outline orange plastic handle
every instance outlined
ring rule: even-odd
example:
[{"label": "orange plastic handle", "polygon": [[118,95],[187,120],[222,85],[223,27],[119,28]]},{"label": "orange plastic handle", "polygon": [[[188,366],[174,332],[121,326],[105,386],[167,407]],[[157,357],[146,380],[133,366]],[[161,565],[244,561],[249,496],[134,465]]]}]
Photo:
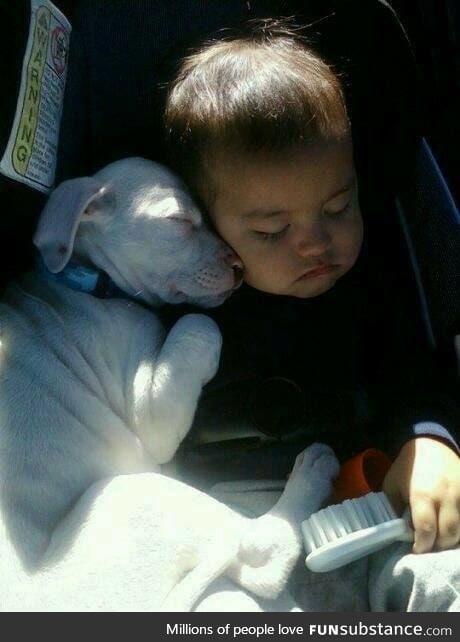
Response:
[{"label": "orange plastic handle", "polygon": [[380,491],[386,474],[391,465],[391,461],[384,452],[374,448],[370,448],[362,452],[343,463],[334,485],[334,491],[329,503],[340,503],[346,499],[359,497],[373,491]]}]

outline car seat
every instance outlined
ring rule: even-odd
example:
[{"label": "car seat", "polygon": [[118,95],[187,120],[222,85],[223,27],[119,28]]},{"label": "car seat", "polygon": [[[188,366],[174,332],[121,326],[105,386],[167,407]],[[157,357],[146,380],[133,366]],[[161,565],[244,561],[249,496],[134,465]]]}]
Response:
[{"label": "car seat", "polygon": [[[368,207],[381,213],[366,220],[371,233],[385,244],[388,239],[392,246],[391,267],[382,259],[378,270],[392,270],[397,288],[388,299],[395,312],[403,300],[398,346],[417,345],[441,368],[447,382],[454,380],[456,365],[454,340],[460,331],[460,294],[458,281],[460,256],[460,221],[458,211],[427,141],[423,141],[416,68],[409,42],[395,13],[385,0],[306,0],[302,1],[256,0],[252,1],[178,0],[173,3],[163,0],[109,0],[105,2],[55,0],[72,24],[68,73],[57,159],[56,182],[73,176],[90,174],[110,161],[135,154],[164,162],[166,157],[161,131],[161,114],[166,85],[182,56],[202,40],[239,27],[252,17],[295,16],[298,23],[308,25],[307,38],[342,77],[353,129],[356,161],[361,178],[361,197]],[[32,231],[46,195],[0,175],[2,214],[0,223],[4,249],[0,266],[3,283],[32,263]],[[0,128],[0,143],[5,150],[14,114],[29,20],[29,2],[1,3],[3,42],[8,42],[8,61],[4,55],[2,74],[6,91]],[[249,449],[252,458],[242,465],[242,473],[253,468],[254,456],[260,461],[261,432],[251,419],[245,418],[246,426],[214,431],[212,440],[196,424],[182,451],[181,463],[194,462],[195,469],[215,461],[216,453],[240,453]],[[270,462],[284,458],[277,436],[271,435],[263,451]],[[299,400],[290,390],[283,402],[293,407]],[[286,461],[293,456],[289,447],[285,453]]]}]

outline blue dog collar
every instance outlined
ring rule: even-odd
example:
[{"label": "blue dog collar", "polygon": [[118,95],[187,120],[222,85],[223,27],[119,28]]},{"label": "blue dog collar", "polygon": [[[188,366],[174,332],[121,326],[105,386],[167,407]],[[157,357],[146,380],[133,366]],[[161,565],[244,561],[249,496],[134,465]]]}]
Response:
[{"label": "blue dog collar", "polygon": [[94,295],[99,298],[126,297],[125,293],[114,283],[106,273],[69,261],[65,268],[58,273],[52,273],[46,266],[41,256],[38,256],[36,262],[37,272],[46,279],[66,286],[76,291],[83,292]]}]

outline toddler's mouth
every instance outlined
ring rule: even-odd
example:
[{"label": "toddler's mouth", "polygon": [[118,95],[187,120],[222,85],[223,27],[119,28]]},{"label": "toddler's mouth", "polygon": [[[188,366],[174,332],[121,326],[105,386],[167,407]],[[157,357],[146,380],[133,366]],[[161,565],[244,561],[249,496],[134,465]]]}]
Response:
[{"label": "toddler's mouth", "polygon": [[321,265],[306,272],[300,276],[298,280],[305,280],[313,278],[316,278],[327,275],[337,270],[338,265],[328,264],[324,264],[326,265]]}]

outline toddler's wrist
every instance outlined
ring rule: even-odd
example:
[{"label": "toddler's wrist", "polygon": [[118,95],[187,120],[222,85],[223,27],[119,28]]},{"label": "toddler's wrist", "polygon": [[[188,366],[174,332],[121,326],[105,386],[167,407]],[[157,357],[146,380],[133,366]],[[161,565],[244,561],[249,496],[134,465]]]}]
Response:
[{"label": "toddler's wrist", "polygon": [[417,422],[413,427],[414,439],[423,438],[429,438],[444,444],[446,445],[459,455],[460,455],[460,449],[454,437],[449,432],[449,431],[440,424],[432,421]]}]

